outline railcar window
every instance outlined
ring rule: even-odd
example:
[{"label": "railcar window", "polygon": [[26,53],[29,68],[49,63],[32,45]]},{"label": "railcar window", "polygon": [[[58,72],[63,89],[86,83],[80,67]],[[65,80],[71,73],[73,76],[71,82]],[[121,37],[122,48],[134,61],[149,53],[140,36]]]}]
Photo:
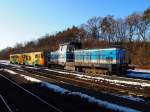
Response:
[{"label": "railcar window", "polygon": [[102,60],[105,60],[104,56],[102,54]]},{"label": "railcar window", "polygon": [[42,60],[44,57],[42,53],[41,56]]},{"label": "railcar window", "polygon": [[36,53],[35,58],[38,58],[38,55]]},{"label": "railcar window", "polygon": [[26,56],[26,60],[28,60],[28,56]]},{"label": "railcar window", "polygon": [[113,58],[111,56],[110,59],[111,63],[113,60]]},{"label": "railcar window", "polygon": [[62,45],[61,48],[61,52],[63,48],[63,47]]},{"label": "railcar window", "polygon": [[31,61],[31,56],[29,56],[29,60]]}]

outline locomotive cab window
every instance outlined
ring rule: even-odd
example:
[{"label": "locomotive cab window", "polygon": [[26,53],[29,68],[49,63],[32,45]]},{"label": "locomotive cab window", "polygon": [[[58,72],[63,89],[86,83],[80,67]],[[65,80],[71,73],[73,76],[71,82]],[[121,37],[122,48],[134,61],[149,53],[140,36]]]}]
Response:
[{"label": "locomotive cab window", "polygon": [[29,61],[31,61],[31,56],[29,56]]},{"label": "locomotive cab window", "polygon": [[42,53],[41,56],[42,60],[44,57]]},{"label": "locomotive cab window", "polygon": [[28,60],[28,56],[26,56],[26,60]]}]

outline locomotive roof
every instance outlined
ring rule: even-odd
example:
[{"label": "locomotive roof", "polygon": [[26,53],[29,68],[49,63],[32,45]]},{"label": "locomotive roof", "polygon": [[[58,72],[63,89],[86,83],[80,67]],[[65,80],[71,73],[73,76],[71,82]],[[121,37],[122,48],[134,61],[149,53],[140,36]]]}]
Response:
[{"label": "locomotive roof", "polygon": [[43,51],[35,51],[37,52],[32,52],[20,53],[10,54],[11,56],[16,55],[28,54],[33,53],[43,53]]},{"label": "locomotive roof", "polygon": [[78,51],[90,51],[103,50],[117,50],[119,48],[114,48],[116,47],[112,48],[105,48],[93,49],[83,49],[75,50],[75,52]]},{"label": "locomotive roof", "polygon": [[72,45],[73,43],[73,45],[77,44],[81,44],[81,42],[73,41],[69,42],[61,43],[58,44],[61,45]]}]

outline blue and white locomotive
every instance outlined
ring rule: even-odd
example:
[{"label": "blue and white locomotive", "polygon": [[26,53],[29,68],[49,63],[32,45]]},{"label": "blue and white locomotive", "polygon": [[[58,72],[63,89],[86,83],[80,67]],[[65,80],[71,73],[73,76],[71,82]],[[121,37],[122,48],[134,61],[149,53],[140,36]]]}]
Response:
[{"label": "blue and white locomotive", "polygon": [[56,51],[50,53],[50,60],[48,62],[49,66],[52,67],[56,67],[66,69],[68,69],[67,66],[68,68],[67,64],[69,64],[73,62],[74,62],[74,52],[75,48],[76,48],[74,44],[68,43],[63,43],[65,44],[60,44],[59,47],[60,48]]},{"label": "blue and white locomotive", "polygon": [[113,48],[95,49],[87,49],[89,50],[82,49],[78,49],[81,48],[81,44],[67,43],[64,44],[60,44],[59,48],[57,51],[53,52],[50,53],[50,57],[49,64],[51,67],[54,66],[60,67],[64,69],[73,70],[81,72],[83,72],[91,74],[121,74],[126,71],[124,70],[126,69],[124,65],[125,65],[125,57],[126,51],[123,49],[115,47]]},{"label": "blue and white locomotive", "polygon": [[122,68],[123,66],[121,65],[125,64],[125,50],[117,48],[109,48],[105,49],[98,49],[82,50],[77,50],[74,52],[75,56],[75,66],[78,71],[83,71],[88,73],[101,74],[105,74],[118,73],[116,72],[120,73],[122,72]]}]

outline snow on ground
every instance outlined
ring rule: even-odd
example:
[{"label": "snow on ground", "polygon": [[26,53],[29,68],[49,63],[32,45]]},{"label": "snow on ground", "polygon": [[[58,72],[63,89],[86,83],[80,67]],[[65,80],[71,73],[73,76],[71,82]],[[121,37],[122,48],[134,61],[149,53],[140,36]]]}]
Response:
[{"label": "snow on ground", "polygon": [[24,72],[25,71],[21,69],[17,69],[15,70],[22,71]]},{"label": "snow on ground", "polygon": [[131,77],[135,77],[139,78],[150,79],[150,73],[141,73],[137,72],[139,73],[135,72],[128,72],[128,76]]},{"label": "snow on ground", "polygon": [[[56,88],[55,92],[58,92],[57,90],[60,90],[58,91],[62,93],[63,93],[67,92],[67,91],[57,86],[50,84],[46,82],[43,82],[40,80],[27,76],[23,75],[19,75],[22,77],[26,79],[27,80],[28,80],[32,82],[42,82],[42,83],[44,85],[49,88]],[[111,94],[116,96],[131,100],[141,102],[142,101],[146,101],[144,99],[137,97],[123,95],[113,94],[111,92]],[[17,74],[17,73],[13,71],[8,69],[5,69],[3,70],[12,74]],[[66,92],[64,92],[64,91],[65,91]],[[104,93],[105,93],[105,92],[104,91]],[[110,94],[110,93],[109,93],[109,94]]]},{"label": "snow on ground", "polygon": [[[92,96],[90,96],[86,94],[79,92],[73,92],[68,90],[56,85],[43,81],[42,81],[38,79],[23,75],[19,75],[22,77],[26,79],[27,80],[28,80],[32,82],[41,83],[41,86],[44,86],[50,89],[51,90],[52,90],[57,93],[72,95],[78,96],[89,101],[90,102],[96,103],[101,106],[103,106],[108,109],[115,110],[113,111],[128,112],[138,112],[140,111],[130,108],[115,104],[105,101],[98,99]],[[13,71],[8,69],[3,69],[6,71],[12,74],[17,74],[17,73]],[[124,98],[128,98],[132,99],[131,98],[126,96],[127,97],[123,96]]]},{"label": "snow on ground", "polygon": [[0,60],[0,64],[3,64],[8,65],[10,63],[9,60]]},{"label": "snow on ground", "polygon": [[20,68],[21,66],[22,65],[12,64],[8,64],[14,67]]},{"label": "snow on ground", "polygon": [[133,109],[126,107],[115,104],[105,101],[98,99],[92,96],[90,96],[86,94],[79,92],[72,92],[66,89],[62,88],[59,86],[52,84],[51,84],[47,82],[42,82],[41,85],[47,87],[55,92],[63,94],[73,95],[78,96],[84,99],[86,99],[90,102],[93,103],[91,102],[95,103],[99,104],[97,105],[103,106],[108,109],[111,109],[116,111],[125,112],[138,112],[138,110]]},{"label": "snow on ground", "polygon": [[129,70],[128,72],[128,76],[131,77],[135,77],[139,78],[150,79],[150,70],[145,70],[138,69],[134,70]]},{"label": "snow on ground", "polygon": [[134,97],[130,95],[129,96],[125,95],[122,95],[113,93],[103,92],[105,94],[110,94],[114,96],[120,97],[126,99],[138,102],[144,102],[146,101],[142,98],[138,97]]},{"label": "snow on ground", "polygon": [[144,102],[145,100],[141,98],[137,97],[129,96],[124,95],[122,96],[118,96],[120,97],[134,101],[139,102]]},{"label": "snow on ground", "polygon": [[122,80],[108,79],[101,77],[92,77],[88,76],[90,77],[86,77],[89,78],[100,81],[101,80],[112,83],[119,84],[123,84],[130,85],[139,86],[146,87],[150,87],[150,83],[138,82],[128,81]]},{"label": "snow on ground", "polygon": [[37,68],[33,66],[34,67],[30,66],[26,66],[26,68],[33,69],[40,69],[38,68]]},{"label": "snow on ground", "polygon": [[150,73],[150,70],[138,69],[134,69],[136,70],[128,70],[130,71],[143,73]]},{"label": "snow on ground", "polygon": [[84,94],[80,92],[73,92],[69,93],[69,94],[77,96],[79,96],[84,99],[86,99],[90,102],[93,102],[99,104],[100,106],[104,106],[105,108],[115,110],[113,111],[126,112],[140,112],[140,111],[126,107],[115,104],[109,103],[109,102],[98,99],[95,98],[95,97],[87,95],[88,94]]},{"label": "snow on ground", "polygon": [[[138,102],[143,101],[144,101],[144,100],[138,97],[127,96],[123,95],[125,96],[121,95],[122,96],[114,94],[113,95],[127,99],[129,99],[135,101],[140,101]],[[19,75],[30,81],[37,82],[41,82],[41,81],[31,77],[23,75]],[[86,78],[83,77],[83,75],[79,75],[78,73],[78,75],[76,74],[79,78],[83,78],[84,80],[90,80],[91,76],[86,76]],[[17,73],[13,71],[8,69],[5,69],[3,70],[12,74],[17,74]],[[49,83],[44,82],[43,84],[50,88],[54,88],[54,86],[50,85],[49,84]],[[55,88],[59,89],[56,87],[55,87]],[[62,90],[61,93],[63,93]],[[96,78],[95,76],[94,78]],[[89,79],[87,79],[87,78],[88,78]],[[60,88],[60,90],[61,90],[61,89]]]},{"label": "snow on ground", "polygon": [[[49,88],[49,89],[53,89],[55,91],[53,92],[58,92],[62,94],[68,93],[69,91],[56,85],[48,83],[49,82],[43,82],[42,81],[35,78],[34,78],[27,76],[21,75],[21,76],[30,81],[35,82],[42,82],[42,87],[43,86],[45,86]],[[145,100],[141,98],[137,97],[129,96],[125,95],[113,94],[111,92],[112,95],[120,97],[134,101],[140,102],[143,101],[144,103]],[[79,93],[77,92],[71,92],[74,94],[75,93]],[[109,94],[111,93],[106,93]]]},{"label": "snow on ground", "polygon": [[[51,90],[52,90],[57,93],[72,95],[78,96],[84,99],[86,99],[90,102],[96,103],[101,106],[104,106],[105,108],[117,111],[124,112],[140,112],[137,110],[126,107],[115,104],[105,101],[98,99],[92,96],[90,96],[86,94],[79,92],[72,92],[59,86],[46,82],[41,82],[41,86],[44,86],[50,89]],[[23,77],[26,79],[31,81],[38,80],[38,79],[33,78],[29,77],[31,78]]]},{"label": "snow on ground", "polygon": [[68,90],[60,87],[56,85],[48,83],[49,82],[42,82],[42,86],[49,87],[47,88],[54,90],[52,91],[57,92],[63,94],[64,94],[70,91],[68,91]]},{"label": "snow on ground", "polygon": [[9,65],[13,66],[14,67],[21,67],[21,65],[13,64],[11,64],[9,60],[0,60],[0,64]]},{"label": "snow on ground", "polygon": [[74,75],[79,78],[86,80],[90,80],[101,81],[105,81],[110,83],[119,85],[120,84],[132,85],[146,87],[150,87],[150,83],[146,83],[137,81],[132,82],[134,81],[120,80],[110,79],[103,77],[97,77],[89,76],[81,74],[74,73],[70,73],[62,71],[51,70],[49,69],[45,69],[45,70],[54,72],[61,73],[69,75]]},{"label": "snow on ground", "polygon": [[[27,76],[23,75],[20,74],[21,77],[25,78],[25,79],[30,81],[33,82],[41,82],[41,80],[38,80],[38,79]],[[12,70],[6,69],[2,69],[5,71],[11,74],[16,75],[17,73]]]},{"label": "snow on ground", "polygon": [[11,70],[7,69],[2,69],[5,71],[11,74],[12,74],[16,75],[17,73]]},{"label": "snow on ground", "polygon": [[38,83],[43,82],[41,80],[27,76],[23,75],[19,75],[29,81],[33,82],[37,82]]}]

